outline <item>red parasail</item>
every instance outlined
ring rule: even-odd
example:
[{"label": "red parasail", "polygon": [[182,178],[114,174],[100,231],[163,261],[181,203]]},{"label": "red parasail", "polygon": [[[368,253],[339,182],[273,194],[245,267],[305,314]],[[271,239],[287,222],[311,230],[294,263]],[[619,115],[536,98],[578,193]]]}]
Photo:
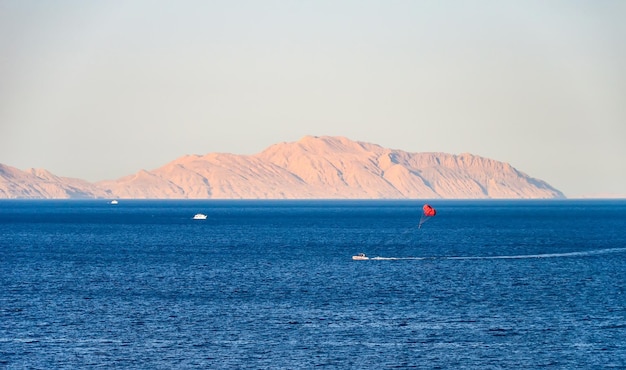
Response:
[{"label": "red parasail", "polygon": [[427,204],[426,203],[423,207],[424,216],[429,217],[435,216],[436,214],[436,210],[431,206]]},{"label": "red parasail", "polygon": [[431,206],[427,204],[426,203],[423,207],[423,215],[422,215],[419,223],[418,228],[421,228],[422,224],[429,220],[432,217],[436,215],[436,210]]}]

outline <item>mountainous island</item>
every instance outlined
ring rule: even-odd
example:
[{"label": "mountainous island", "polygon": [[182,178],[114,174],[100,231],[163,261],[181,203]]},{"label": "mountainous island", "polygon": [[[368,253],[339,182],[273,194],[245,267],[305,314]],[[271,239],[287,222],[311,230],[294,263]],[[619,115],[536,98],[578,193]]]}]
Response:
[{"label": "mountainous island", "polygon": [[117,179],[92,183],[84,180],[57,176],[43,169],[29,169],[24,171],[0,163],[0,198],[55,199],[125,198],[130,199],[434,199],[536,199],[565,198],[564,194],[543,181],[529,176],[506,163],[470,154],[414,153],[385,148],[375,144],[353,141],[343,137],[307,136],[296,142],[274,144],[258,154],[250,155],[239,155],[223,153],[211,153],[204,155],[186,155],[153,170],[142,170],[134,174]]}]

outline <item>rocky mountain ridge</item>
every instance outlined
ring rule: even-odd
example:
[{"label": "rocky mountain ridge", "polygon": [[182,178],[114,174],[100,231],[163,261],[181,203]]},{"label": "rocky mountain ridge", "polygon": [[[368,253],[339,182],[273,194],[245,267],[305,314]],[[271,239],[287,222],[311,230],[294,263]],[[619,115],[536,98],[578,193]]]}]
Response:
[{"label": "rocky mountain ridge", "polygon": [[117,179],[92,183],[82,180],[56,176],[48,171],[31,169],[24,171],[0,164],[0,198],[122,198],[145,199],[402,199],[406,198],[425,199],[433,198],[460,199],[514,199],[565,198],[562,193],[545,182],[529,176],[506,163],[466,153],[458,155],[443,153],[414,153],[385,148],[375,144],[353,141],[343,137],[307,136],[296,142],[274,144],[256,155],[239,155],[224,153],[211,153],[204,155],[186,155],[151,171],[142,170],[134,174]]}]

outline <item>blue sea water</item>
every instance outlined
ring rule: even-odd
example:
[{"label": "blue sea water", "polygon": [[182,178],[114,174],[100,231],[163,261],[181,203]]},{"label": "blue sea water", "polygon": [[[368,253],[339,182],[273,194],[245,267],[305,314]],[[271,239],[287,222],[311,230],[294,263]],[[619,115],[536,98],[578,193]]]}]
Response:
[{"label": "blue sea water", "polygon": [[[626,368],[626,201],[431,201],[439,214],[418,229],[422,201],[122,201],[116,206],[103,201],[0,201],[0,366],[8,369],[109,368],[170,369],[174,368],[251,369],[341,368],[372,369],[398,368],[485,369],[512,368]],[[350,257],[360,252],[380,258],[354,262]],[[207,220],[191,220],[198,211],[208,215]]]}]

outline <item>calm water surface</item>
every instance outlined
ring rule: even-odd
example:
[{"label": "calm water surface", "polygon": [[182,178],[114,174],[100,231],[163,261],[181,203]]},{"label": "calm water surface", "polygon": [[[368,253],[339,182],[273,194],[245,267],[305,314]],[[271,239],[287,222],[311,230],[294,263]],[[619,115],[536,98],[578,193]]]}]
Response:
[{"label": "calm water surface", "polygon": [[[287,368],[558,368],[626,368],[626,201],[432,201],[439,214],[417,230],[422,201],[122,201],[116,206],[103,201],[0,201],[0,366],[8,369],[93,368]],[[350,257],[361,251],[378,260],[354,261]],[[208,215],[207,220],[191,220],[198,211]]]}]

